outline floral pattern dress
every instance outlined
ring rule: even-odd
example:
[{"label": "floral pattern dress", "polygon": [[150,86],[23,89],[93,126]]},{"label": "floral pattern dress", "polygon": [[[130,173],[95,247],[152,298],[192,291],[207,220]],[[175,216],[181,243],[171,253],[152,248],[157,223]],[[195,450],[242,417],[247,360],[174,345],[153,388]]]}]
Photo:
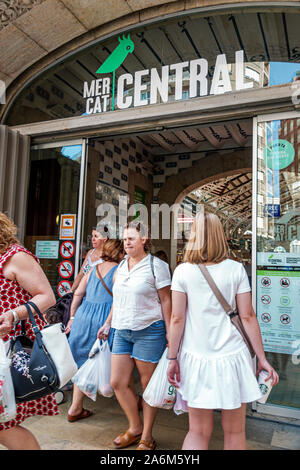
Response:
[{"label": "floral pattern dress", "polygon": [[[35,258],[38,261],[36,257],[22,246],[13,244],[6,252],[0,256],[0,315],[8,310],[16,308],[26,303],[32,296],[16,282],[8,279],[3,276],[3,266],[13,255],[19,252],[24,252],[29,254]],[[37,415],[56,415],[59,413],[54,393],[43,398],[23,403],[17,404],[17,414],[14,420],[9,421],[5,423],[0,423],[0,430],[9,429],[17,425],[20,425],[26,418]],[[25,320],[26,335],[34,341],[35,336],[29,320]],[[34,314],[37,325],[41,330],[46,324],[39,318],[37,314]],[[13,328],[8,335],[3,338],[4,341],[8,341],[15,333],[15,329]],[[21,324],[19,323],[16,329],[16,333],[20,335],[21,329]]]}]

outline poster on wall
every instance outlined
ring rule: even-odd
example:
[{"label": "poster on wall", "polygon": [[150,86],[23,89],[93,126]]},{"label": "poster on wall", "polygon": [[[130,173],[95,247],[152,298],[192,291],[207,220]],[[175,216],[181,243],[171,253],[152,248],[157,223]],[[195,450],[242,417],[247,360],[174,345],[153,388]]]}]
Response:
[{"label": "poster on wall", "polygon": [[36,243],[36,249],[35,253],[38,258],[41,259],[57,259],[58,257],[59,245],[59,241],[53,240],[37,240]]},{"label": "poster on wall", "polygon": [[76,214],[62,214],[60,220],[59,240],[73,240],[75,239],[76,225]]},{"label": "poster on wall", "polygon": [[260,253],[261,257],[269,264],[258,267],[257,274],[257,317],[261,330],[263,340],[264,350],[272,353],[294,354],[293,342],[300,339],[300,317],[299,313],[300,297],[300,272],[299,268],[300,260],[300,256],[288,253],[283,254],[267,253]]}]

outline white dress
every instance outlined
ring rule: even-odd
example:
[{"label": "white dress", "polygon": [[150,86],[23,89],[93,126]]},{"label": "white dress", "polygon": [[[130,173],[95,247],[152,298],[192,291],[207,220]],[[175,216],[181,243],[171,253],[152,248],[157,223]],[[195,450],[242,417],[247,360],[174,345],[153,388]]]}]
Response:
[{"label": "white dress", "polygon": [[[208,409],[232,409],[239,408],[244,403],[256,401],[262,396],[254,373],[253,362],[250,354],[241,336],[211,290],[197,265],[184,262],[175,269],[172,282],[172,290],[187,293],[186,324],[179,359],[181,378],[179,391],[189,407]],[[250,291],[249,281],[243,265],[232,260],[227,259],[220,263],[207,267],[216,284],[229,304],[235,309],[236,304],[235,295]]]}]

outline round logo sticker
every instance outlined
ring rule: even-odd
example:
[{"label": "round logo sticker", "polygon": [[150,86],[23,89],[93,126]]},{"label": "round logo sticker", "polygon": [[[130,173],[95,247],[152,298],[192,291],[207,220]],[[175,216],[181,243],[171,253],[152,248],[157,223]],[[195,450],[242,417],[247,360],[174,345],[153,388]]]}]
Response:
[{"label": "round logo sticker", "polygon": [[268,168],[275,170],[281,170],[289,166],[293,162],[295,155],[295,150],[292,144],[286,140],[280,139],[276,139],[264,148],[264,160]]}]

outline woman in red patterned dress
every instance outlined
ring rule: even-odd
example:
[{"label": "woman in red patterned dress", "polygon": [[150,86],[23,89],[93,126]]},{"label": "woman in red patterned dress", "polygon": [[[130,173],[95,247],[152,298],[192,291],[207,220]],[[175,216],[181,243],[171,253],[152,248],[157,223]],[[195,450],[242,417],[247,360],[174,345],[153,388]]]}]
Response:
[{"label": "woman in red patterned dress", "polygon": [[[34,334],[30,322],[26,320],[29,316],[24,305],[30,298],[39,308],[42,313],[55,303],[55,298],[49,283],[35,256],[20,245],[16,237],[17,229],[13,223],[4,213],[0,212],[0,338],[7,342],[14,334],[15,324],[18,320],[25,320],[27,336],[34,340]],[[32,433],[20,425],[27,417],[38,415],[58,415],[58,410],[54,394],[42,398],[17,405],[17,415],[14,420],[4,423],[0,423],[0,444],[11,450],[36,450],[40,449],[38,442]],[[41,330],[44,325],[41,319],[33,311],[38,326]],[[20,323],[17,324],[17,333],[21,331]]]}]

